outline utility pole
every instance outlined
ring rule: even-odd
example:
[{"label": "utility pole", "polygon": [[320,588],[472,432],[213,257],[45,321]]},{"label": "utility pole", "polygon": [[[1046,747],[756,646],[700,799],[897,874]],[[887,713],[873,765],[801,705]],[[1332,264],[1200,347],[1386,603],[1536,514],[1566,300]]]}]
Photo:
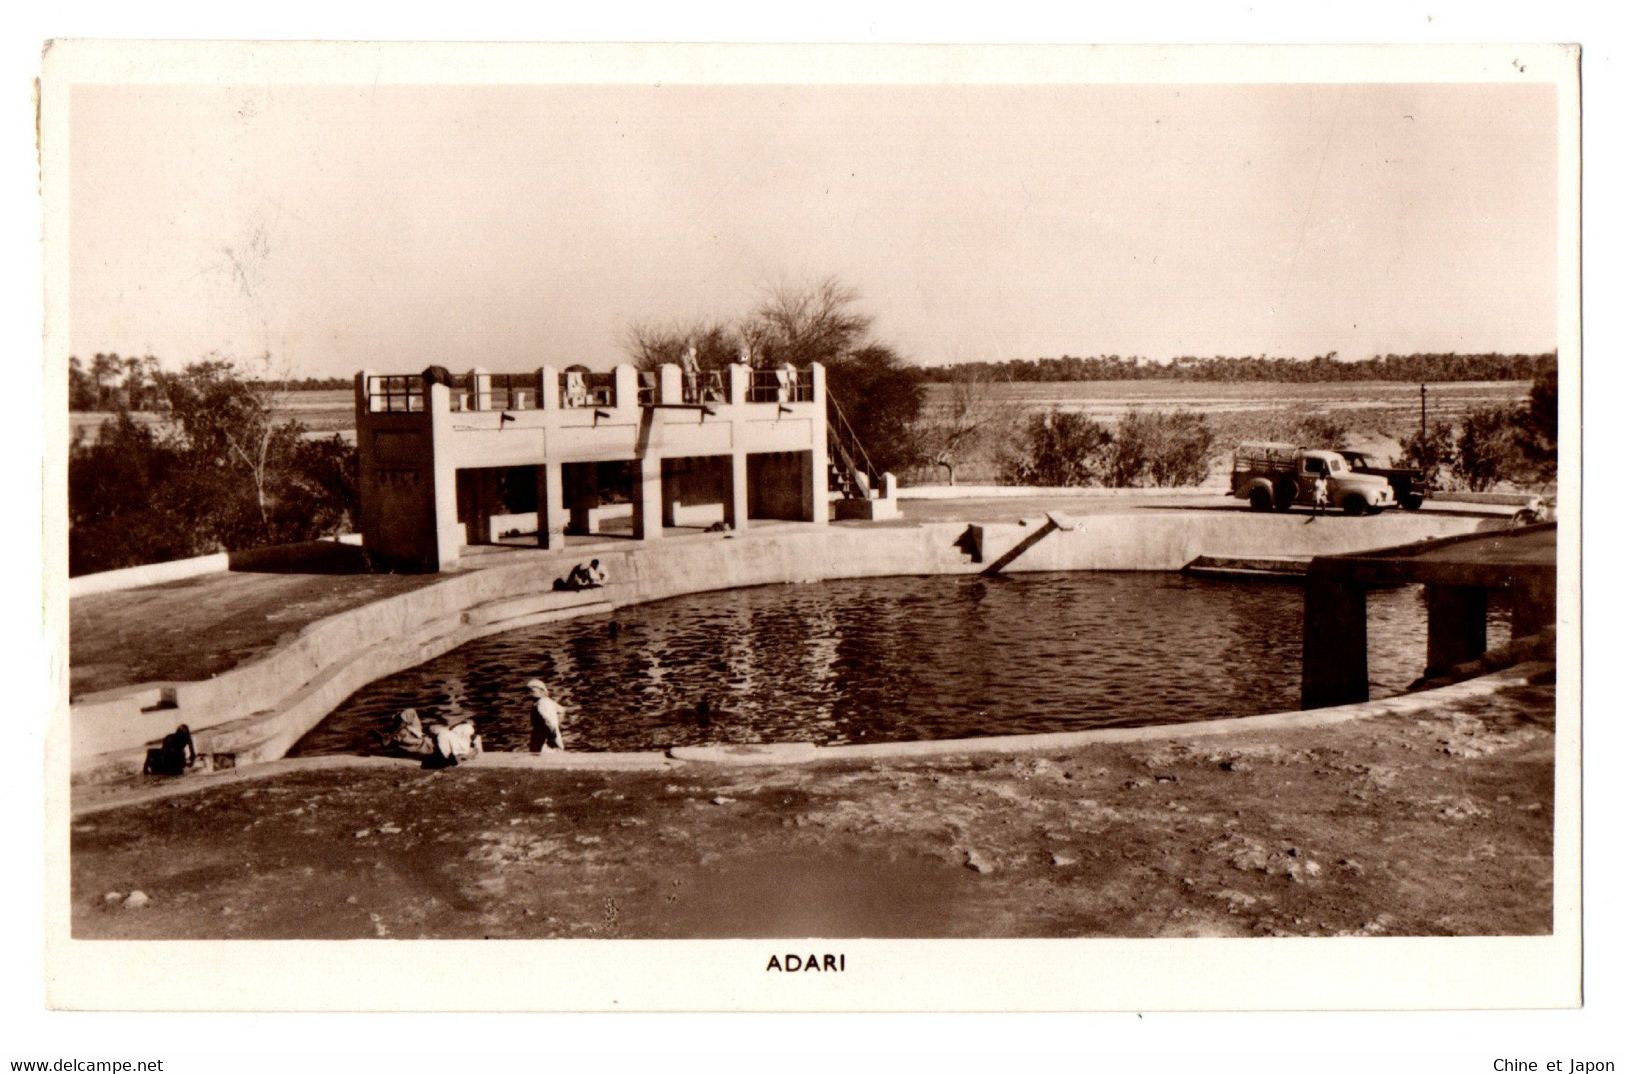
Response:
[{"label": "utility pole", "polygon": [[1420,386],[1421,410],[1420,455],[1422,464],[1423,478],[1425,483],[1430,467],[1431,450],[1427,437],[1426,412],[1427,398],[1427,386],[1424,381]]}]

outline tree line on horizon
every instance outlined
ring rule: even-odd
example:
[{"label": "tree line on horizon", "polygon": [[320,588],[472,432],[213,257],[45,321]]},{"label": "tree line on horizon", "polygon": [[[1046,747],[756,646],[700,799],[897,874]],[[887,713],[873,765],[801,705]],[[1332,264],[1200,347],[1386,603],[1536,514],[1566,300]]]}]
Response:
[{"label": "tree line on horizon", "polygon": [[1164,380],[1206,382],[1265,382],[1324,383],[1374,381],[1408,382],[1531,381],[1557,370],[1556,354],[1446,353],[1389,354],[1356,360],[1342,360],[1335,351],[1308,359],[1276,356],[1210,357],[1181,356],[1166,363],[1119,355],[978,361],[922,367],[922,377],[926,383],[952,383],[980,379],[1026,382]]},{"label": "tree line on horizon", "polygon": [[[174,375],[160,369],[158,359],[152,355],[122,357],[115,352],[95,354],[88,364],[76,356],[69,356],[68,383],[68,405],[70,412],[154,412],[168,409],[168,397],[163,378]],[[271,380],[251,377],[245,381],[252,387],[288,391],[330,390],[349,389],[353,382],[349,377],[311,377]]]},{"label": "tree line on horizon", "polygon": [[[830,276],[808,285],[778,287],[737,319],[635,323],[623,341],[627,356],[642,369],[681,360],[691,346],[702,371],[742,360],[759,368],[821,362],[831,396],[878,472],[955,482],[957,470],[976,458],[994,458],[1002,480],[1024,484],[1189,485],[1204,479],[1220,445],[1216,429],[1200,414],[1137,411],[1109,426],[1079,414],[1030,411],[1001,387],[1022,380],[1402,381],[1524,380],[1534,385],[1523,405],[1474,409],[1457,426],[1430,423],[1427,441],[1403,444],[1409,462],[1479,489],[1503,480],[1549,479],[1556,469],[1556,355],[1421,354],[1342,362],[1334,353],[1303,361],[1285,358],[1182,358],[1166,364],[1115,356],[921,367],[878,338],[856,292]],[[78,574],[211,552],[306,540],[359,527],[358,450],[338,437],[311,439],[300,422],[278,418],[277,396],[292,390],[348,388],[350,379],[272,377],[270,356],[247,369],[213,355],[174,374],[160,369],[156,358],[97,354],[90,364],[69,358],[69,404],[71,409],[110,411],[116,416],[93,437],[77,435],[69,453],[70,574]],[[1297,415],[1326,425],[1292,429],[1300,442],[1340,437],[1330,417]],[[136,421],[137,411],[165,414],[160,423]],[[948,385],[928,399],[927,383]]]},{"label": "tree line on horizon", "polygon": [[[979,381],[1027,383],[1098,381],[1285,382],[1289,383],[1531,381],[1556,371],[1556,354],[1429,352],[1343,360],[1333,352],[1308,359],[1276,356],[1184,356],[1165,362],[1116,355],[983,361],[913,366],[921,384],[952,384]],[[794,333],[797,310],[778,310],[790,315],[791,324],[758,319],[735,325],[712,323],[690,326],[634,326],[626,348],[641,369],[676,362],[692,340],[702,369],[720,368],[743,357],[759,367],[775,360],[824,360],[869,325],[838,325],[834,339],[798,338],[783,332],[787,326]],[[159,410],[165,399],[156,379],[162,375],[155,356],[122,357],[116,353],[96,353],[89,365],[70,355],[68,393],[69,411]],[[343,390],[352,386],[351,377],[308,377],[279,380],[274,386],[279,391]],[[882,344],[888,367],[905,365],[892,349]],[[818,321],[831,310],[800,310]]]}]

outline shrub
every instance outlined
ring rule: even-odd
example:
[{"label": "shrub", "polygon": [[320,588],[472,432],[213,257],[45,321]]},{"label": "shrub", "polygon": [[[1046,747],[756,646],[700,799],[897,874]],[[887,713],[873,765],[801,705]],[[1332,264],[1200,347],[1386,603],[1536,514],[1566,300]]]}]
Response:
[{"label": "shrub", "polygon": [[1105,427],[1080,413],[1053,410],[1028,416],[1024,431],[1013,452],[1005,457],[1001,468],[1003,480],[1010,484],[1051,487],[1099,485],[1106,468],[1106,456],[1113,439]]},{"label": "shrub", "polygon": [[1484,491],[1492,488],[1501,480],[1517,480],[1525,475],[1527,460],[1517,438],[1517,408],[1504,406],[1471,408],[1464,417],[1456,443],[1454,465],[1455,475],[1473,491]]},{"label": "shrub", "polygon": [[1558,430],[1558,376],[1554,368],[1539,377],[1532,383],[1529,395],[1517,414],[1519,444],[1531,471],[1530,476],[1539,481],[1551,481],[1556,477]]},{"label": "shrub", "polygon": [[1330,414],[1316,413],[1302,416],[1296,420],[1292,430],[1293,434],[1289,439],[1304,447],[1333,449],[1346,446],[1349,430],[1345,420]]},{"label": "shrub", "polygon": [[1454,469],[1457,455],[1456,431],[1448,421],[1437,421],[1429,426],[1425,444],[1420,427],[1408,438],[1401,442],[1397,465],[1421,470],[1426,484],[1432,488],[1443,488],[1446,472]]},{"label": "shrub", "polygon": [[1203,415],[1186,412],[1136,411],[1129,412],[1119,423],[1107,451],[1105,483],[1113,487],[1198,485],[1207,478],[1213,452],[1214,436]]},{"label": "shrub", "polygon": [[341,439],[306,440],[299,422],[274,422],[268,393],[245,380],[227,363],[205,362],[157,379],[170,406],[168,425],[155,427],[135,422],[121,406],[94,441],[75,440],[69,454],[69,571],[74,575],[217,552],[312,539],[354,526],[358,521],[358,453]]}]

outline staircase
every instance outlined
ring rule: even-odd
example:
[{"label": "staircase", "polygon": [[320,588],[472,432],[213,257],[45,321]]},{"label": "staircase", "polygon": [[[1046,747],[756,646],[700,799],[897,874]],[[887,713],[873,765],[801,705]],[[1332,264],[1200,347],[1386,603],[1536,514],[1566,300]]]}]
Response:
[{"label": "staircase", "polygon": [[831,396],[829,400],[828,440],[829,488],[838,491],[841,499],[865,500],[870,498],[878,477],[867,455],[836,400]]},{"label": "staircase", "polygon": [[887,491],[895,486],[890,476],[878,472],[860,443],[836,400],[828,395],[828,488],[838,494],[835,517],[843,519],[875,519],[896,517],[896,501]]}]

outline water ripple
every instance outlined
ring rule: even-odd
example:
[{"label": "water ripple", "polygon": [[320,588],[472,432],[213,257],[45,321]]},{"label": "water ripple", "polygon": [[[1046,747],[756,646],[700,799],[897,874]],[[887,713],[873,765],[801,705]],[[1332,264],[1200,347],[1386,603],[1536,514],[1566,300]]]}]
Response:
[{"label": "water ripple", "polygon": [[[303,755],[366,751],[389,716],[408,705],[427,713],[457,708],[475,715],[488,749],[524,750],[529,738],[528,678],[545,678],[567,713],[566,737],[573,750],[633,750],[707,743],[810,741],[826,744],[976,736],[1180,722],[1295,708],[1300,682],[1302,591],[1292,585],[1216,583],[1171,574],[1073,572],[993,578],[931,577],[857,580],[721,591],[620,609],[614,634],[606,616],[545,625],[483,639],[358,691],[294,748]],[[1373,697],[1396,694],[1422,671],[1426,616],[1419,586],[1369,594],[1369,661]],[[1506,635],[1504,609],[1492,619],[1492,644]],[[707,721],[695,715],[702,699],[717,713]]]}]

